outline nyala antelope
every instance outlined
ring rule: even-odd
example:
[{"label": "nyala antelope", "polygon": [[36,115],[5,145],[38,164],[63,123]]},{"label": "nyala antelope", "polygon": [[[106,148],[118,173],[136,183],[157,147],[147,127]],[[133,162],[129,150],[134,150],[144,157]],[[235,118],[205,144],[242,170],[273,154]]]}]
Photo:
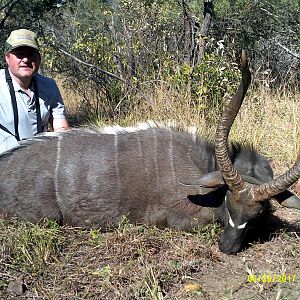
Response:
[{"label": "nyala antelope", "polygon": [[47,133],[29,140],[21,142],[20,146],[0,156],[0,213],[5,216],[17,216],[32,222],[39,222],[42,218],[54,219],[60,223],[87,228],[96,227],[106,228],[117,224],[125,214],[132,223],[153,225],[163,228],[167,227],[187,231],[217,220],[225,227],[219,242],[220,251],[230,254],[237,253],[241,248],[246,232],[269,211],[269,199],[273,198],[283,205],[300,209],[300,199],[286,190],[300,177],[300,160],[287,172],[275,179],[268,160],[251,147],[235,143],[228,143],[229,132],[247,91],[251,78],[245,52],[242,54],[242,76],[238,89],[225,109],[217,127],[214,144],[200,137],[194,137],[187,133],[165,128],[152,127],[117,130],[109,133],[88,129],[75,129],[58,133]]}]

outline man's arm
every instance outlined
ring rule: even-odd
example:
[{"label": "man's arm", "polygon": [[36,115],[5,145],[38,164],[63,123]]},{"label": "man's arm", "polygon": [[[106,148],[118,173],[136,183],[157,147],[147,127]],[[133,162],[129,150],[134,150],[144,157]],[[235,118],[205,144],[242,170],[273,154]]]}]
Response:
[{"label": "man's arm", "polygon": [[63,131],[69,129],[69,125],[66,119],[63,118],[59,119],[53,118],[53,130],[56,131]]},{"label": "man's arm", "polygon": [[49,120],[50,123],[54,131],[63,131],[69,129],[70,127],[67,120],[66,120],[64,103],[60,92],[55,80],[48,78],[47,77],[48,83],[49,84],[51,84],[52,101],[51,102],[51,114]]},{"label": "man's arm", "polygon": [[4,152],[17,147],[20,145],[19,143],[14,136],[8,133],[1,129],[0,130],[0,154]]}]

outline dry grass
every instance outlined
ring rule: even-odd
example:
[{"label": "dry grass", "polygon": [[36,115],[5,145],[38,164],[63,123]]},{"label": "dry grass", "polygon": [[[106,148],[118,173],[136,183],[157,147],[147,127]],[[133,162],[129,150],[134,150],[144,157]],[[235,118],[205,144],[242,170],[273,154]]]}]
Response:
[{"label": "dry grass", "polygon": [[279,164],[288,165],[295,161],[300,151],[300,121],[300,93],[295,90],[281,90],[271,92],[263,88],[263,89],[252,92],[250,97],[248,97],[243,105],[235,126],[232,131],[233,139],[249,141],[264,154],[275,159]]},{"label": "dry grass", "polygon": [[[0,223],[0,239],[2,243],[0,258],[1,262],[0,299],[158,299],[296,299],[300,298],[300,233],[299,228],[300,214],[294,224],[298,223],[298,232],[290,224],[288,229],[281,229],[265,242],[256,244],[235,256],[229,256],[220,252],[216,242],[220,230],[216,227],[211,226],[198,233],[190,234],[144,226],[133,226],[125,222],[115,231],[103,233],[98,230],[86,231],[74,228],[62,227],[58,229],[44,225],[35,225],[14,221]],[[40,232],[51,238],[41,247]],[[250,282],[249,275],[257,275],[257,282]],[[264,274],[272,276],[270,282],[263,279]],[[280,282],[280,275],[286,275],[285,282]],[[31,240],[25,239],[30,232]],[[263,276],[259,283],[258,276]],[[27,254],[25,249],[32,253]],[[37,257],[32,257],[33,252]]]},{"label": "dry grass", "polygon": [[[0,221],[0,299],[151,299],[155,300],[168,299],[282,299],[295,300],[300,298],[300,212],[277,207],[274,218],[259,242],[255,239],[252,246],[235,256],[228,256],[218,250],[217,240],[221,230],[215,223],[193,234],[158,229],[146,226],[133,226],[124,219],[116,230],[104,233],[97,229],[88,231],[67,227],[59,227],[52,223],[35,225],[13,220]],[[273,160],[277,172],[281,172],[294,161],[299,152],[300,112],[300,94],[296,91],[277,91],[272,93],[263,89],[250,92],[251,96],[247,98],[232,131],[231,138],[252,143]],[[213,138],[216,124],[217,113],[211,111],[208,123],[202,107],[192,108],[189,94],[180,93],[162,84],[154,86],[145,86],[141,93],[139,105],[118,122],[126,125],[153,118],[161,121],[174,120],[183,126],[197,126],[199,134]],[[73,92],[62,90],[69,111],[76,111],[80,97]],[[257,282],[249,282],[249,275],[257,275]],[[271,275],[273,280],[263,280],[263,275]],[[279,282],[282,275],[286,275],[286,282]],[[259,274],[262,278],[258,283]]]},{"label": "dry grass", "polygon": [[[265,155],[274,159],[281,165],[288,166],[296,159],[300,149],[300,97],[299,86],[292,89],[282,89],[271,91],[266,87],[262,85],[260,89],[250,90],[244,102],[230,134],[230,139],[239,141],[251,143]],[[179,126],[183,127],[196,126],[198,134],[213,139],[219,114],[219,111],[207,110],[207,106],[201,104],[201,99],[195,106],[195,100],[191,100],[191,96],[188,90],[184,93],[171,87],[166,83],[149,82],[144,84],[132,100],[130,110],[124,115],[122,114],[113,119],[112,122],[124,125],[132,125],[149,119],[165,122],[176,122]],[[69,112],[73,115],[78,111],[82,98],[77,94],[73,92],[62,88],[62,92]],[[100,117],[93,121],[101,125],[106,122]],[[91,103],[97,102],[94,98]],[[123,108],[121,103],[118,108]]]}]

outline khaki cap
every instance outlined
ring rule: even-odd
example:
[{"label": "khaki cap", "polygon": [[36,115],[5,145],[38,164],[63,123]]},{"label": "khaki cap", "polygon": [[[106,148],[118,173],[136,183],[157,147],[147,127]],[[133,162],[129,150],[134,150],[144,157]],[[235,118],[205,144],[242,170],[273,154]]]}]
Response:
[{"label": "khaki cap", "polygon": [[11,52],[13,50],[19,47],[26,46],[31,47],[38,50],[37,37],[37,35],[33,32],[29,30],[25,29],[20,29],[12,31],[8,39],[6,40],[5,45],[5,53]]}]

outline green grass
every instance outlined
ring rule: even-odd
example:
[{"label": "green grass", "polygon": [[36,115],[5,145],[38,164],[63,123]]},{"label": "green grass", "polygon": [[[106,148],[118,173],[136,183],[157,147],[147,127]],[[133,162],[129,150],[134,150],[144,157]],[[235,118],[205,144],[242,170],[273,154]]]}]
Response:
[{"label": "green grass", "polygon": [[[53,261],[59,253],[61,240],[60,229],[57,224],[50,221],[47,225],[31,224],[22,222],[20,223],[16,220],[9,222],[0,221],[0,228],[1,232],[0,236],[1,246],[1,255],[14,266],[19,269],[27,273],[38,274],[43,274],[46,265]],[[16,232],[16,225],[20,226]]]}]

